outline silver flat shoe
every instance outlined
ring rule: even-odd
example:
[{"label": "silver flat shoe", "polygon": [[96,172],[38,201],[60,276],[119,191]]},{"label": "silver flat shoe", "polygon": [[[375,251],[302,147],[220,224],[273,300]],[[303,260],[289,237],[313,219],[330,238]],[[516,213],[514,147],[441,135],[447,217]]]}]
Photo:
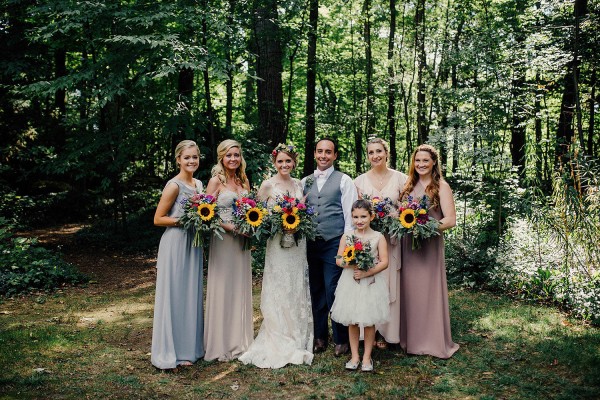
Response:
[{"label": "silver flat shoe", "polygon": [[370,361],[371,361],[369,365],[363,363],[361,369],[362,372],[373,372],[374,370],[374,366],[372,358]]},{"label": "silver flat shoe", "polygon": [[349,360],[345,365],[345,369],[348,370],[357,370],[359,366],[360,362],[353,363],[351,359],[350,362]]}]

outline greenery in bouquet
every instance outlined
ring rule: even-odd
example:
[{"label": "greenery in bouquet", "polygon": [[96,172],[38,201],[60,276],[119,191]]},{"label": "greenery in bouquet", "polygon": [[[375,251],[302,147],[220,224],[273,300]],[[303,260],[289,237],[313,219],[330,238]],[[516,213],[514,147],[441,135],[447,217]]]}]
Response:
[{"label": "greenery in bouquet", "polygon": [[293,233],[296,239],[305,238],[312,240],[315,238],[316,230],[316,213],[313,208],[306,203],[293,197],[285,196],[277,196],[274,203],[270,209],[270,213],[269,217],[270,223],[270,235],[271,237],[278,233]]},{"label": "greenery in bouquet", "polygon": [[388,217],[393,214],[395,207],[393,201],[389,197],[383,198],[375,196],[373,197],[366,195],[362,195],[362,198],[366,200],[371,202],[375,215],[375,217],[371,223],[371,227],[375,230],[381,232],[385,232],[387,228],[386,224],[388,221]]},{"label": "greenery in bouquet", "polygon": [[268,211],[264,202],[257,201],[255,192],[252,192],[246,196],[241,196],[233,200],[233,221],[236,232],[251,238],[253,237],[260,240],[261,236],[268,234]]},{"label": "greenery in bouquet", "polygon": [[203,193],[197,193],[182,200],[181,205],[184,212],[182,216],[179,220],[179,224],[186,229],[195,229],[193,246],[198,247],[202,245],[203,241],[203,233],[209,233],[213,232],[218,238],[223,239],[222,234],[224,230],[221,225],[221,219],[219,216],[219,209],[216,201],[216,197]]},{"label": "greenery in bouquet", "polygon": [[430,202],[428,197],[425,195],[420,198],[414,198],[410,196],[404,201],[399,204],[397,211],[397,215],[392,215],[388,216],[386,224],[388,234],[392,237],[401,237],[407,234],[412,234],[412,250],[420,248],[423,241],[439,234],[438,228],[440,224],[438,220],[430,216],[429,211],[429,206]]},{"label": "greenery in bouquet", "polygon": [[346,239],[346,246],[341,256],[336,256],[337,259],[342,258],[342,266],[349,265],[356,265],[358,269],[366,271],[375,266],[375,259],[371,251],[371,245],[369,241],[364,242],[355,235],[352,235]]}]

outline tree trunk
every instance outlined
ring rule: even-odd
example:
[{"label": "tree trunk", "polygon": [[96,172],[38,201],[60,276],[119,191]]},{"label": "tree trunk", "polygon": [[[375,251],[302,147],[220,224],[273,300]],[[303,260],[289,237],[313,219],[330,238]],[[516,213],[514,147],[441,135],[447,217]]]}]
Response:
[{"label": "tree trunk", "polygon": [[395,69],[393,63],[394,57],[396,22],[396,0],[389,0],[390,22],[390,29],[388,43],[388,52],[387,56],[388,66],[388,103],[387,122],[389,135],[390,149],[390,164],[391,168],[396,169],[397,165],[396,132],[396,97],[397,85],[395,73]]},{"label": "tree trunk", "polygon": [[[66,142],[66,131],[65,127],[66,111],[66,89],[59,89],[55,94],[55,106],[58,112],[58,124],[57,124],[53,142],[57,148],[58,151],[62,150]],[[55,66],[55,74],[56,78],[62,77],[67,75],[66,60],[66,51],[63,49],[57,49],[54,54]]]},{"label": "tree trunk", "polygon": [[595,124],[595,116],[596,94],[596,70],[594,66],[591,74],[591,79],[590,83],[591,91],[589,102],[589,124],[588,128],[587,149],[587,155],[592,156],[596,156],[593,145],[593,140]]},{"label": "tree trunk", "polygon": [[305,157],[303,175],[307,176],[313,173],[314,167],[314,150],[316,134],[316,123],[315,119],[316,99],[316,70],[317,62],[316,55],[317,39],[318,17],[318,0],[310,0],[309,7],[309,18],[307,67],[306,77],[307,85],[306,112]]},{"label": "tree trunk", "polygon": [[[233,74],[234,68],[232,60],[233,40],[228,37],[225,54],[227,65],[227,76],[228,78],[226,82],[226,111],[225,130],[227,137],[231,137],[232,133],[233,103],[233,81],[234,77]],[[236,0],[229,0],[229,11],[227,17],[227,25],[233,29],[235,22],[233,18]]]},{"label": "tree trunk", "polygon": [[525,70],[518,69],[514,71],[515,76],[512,81],[512,117],[511,134],[510,149],[512,166],[517,168],[519,179],[522,180],[525,176],[525,166],[526,156],[525,152],[526,138],[526,116],[523,107],[523,102],[525,79]]},{"label": "tree trunk", "polygon": [[[362,9],[363,25],[363,36],[365,55],[366,99],[365,100],[364,126],[364,135],[367,139],[374,135],[375,129],[374,102],[373,71],[372,51],[371,42],[371,22],[370,18],[371,4],[371,0],[364,0]],[[360,128],[356,131],[355,137],[355,171],[357,175],[362,172],[363,162],[363,139],[364,141],[362,123]]]},{"label": "tree trunk", "polygon": [[[204,96],[206,108],[205,113],[207,122],[206,124],[208,140],[208,146],[212,153],[212,161],[217,159],[216,149],[219,141],[214,124],[215,121],[214,112],[212,105],[212,99],[210,89],[210,79],[207,67],[203,72],[203,76]],[[208,43],[207,39],[208,35],[208,28],[206,18],[205,16],[202,20],[202,36],[201,43],[203,48],[208,49]],[[208,9],[208,5],[207,0],[204,0],[204,9]]]},{"label": "tree trunk", "polygon": [[426,29],[425,24],[425,0],[418,0],[416,8],[415,31],[415,47],[417,54],[418,61],[417,72],[417,135],[418,145],[427,142],[428,136],[427,126],[425,112],[425,91],[424,72],[426,67],[425,40],[425,33]]},{"label": "tree trunk", "polygon": [[535,139],[536,169],[536,175],[538,182],[542,183],[544,175],[543,174],[543,159],[544,157],[542,149],[542,131],[541,108],[541,96],[544,96],[540,89],[540,73],[539,70],[536,74],[536,87],[534,103],[535,123],[534,121],[535,131]]},{"label": "tree trunk", "polygon": [[259,127],[261,135],[271,147],[286,141],[285,131],[282,77],[283,70],[281,45],[279,35],[277,0],[264,0],[259,2],[255,15],[255,25],[257,56],[257,75],[259,79],[257,85],[259,122]]}]

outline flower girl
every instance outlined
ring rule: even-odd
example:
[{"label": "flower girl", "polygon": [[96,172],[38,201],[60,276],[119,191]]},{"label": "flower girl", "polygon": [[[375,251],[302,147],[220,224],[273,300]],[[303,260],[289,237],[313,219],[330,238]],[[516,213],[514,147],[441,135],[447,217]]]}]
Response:
[{"label": "flower girl", "polygon": [[352,221],[355,229],[351,232],[345,232],[341,239],[336,258],[337,265],[344,268],[335,293],[335,300],[331,310],[331,317],[334,321],[348,326],[352,359],[346,363],[345,368],[349,370],[354,370],[358,369],[360,359],[359,354],[359,345],[360,327],[364,327],[364,351],[361,370],[365,372],[373,372],[373,362],[371,356],[375,335],[375,324],[384,323],[389,319],[389,295],[385,277],[379,273],[387,268],[388,262],[387,245],[383,235],[369,227],[375,215],[370,202],[361,198],[352,204]]}]

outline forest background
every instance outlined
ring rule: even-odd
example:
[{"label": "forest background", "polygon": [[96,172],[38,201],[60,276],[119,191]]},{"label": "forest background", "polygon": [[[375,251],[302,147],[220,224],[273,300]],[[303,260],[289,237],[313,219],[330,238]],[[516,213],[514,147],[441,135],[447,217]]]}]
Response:
[{"label": "forest background", "polygon": [[[298,178],[313,171],[313,146],[318,137],[333,136],[341,144],[337,167],[354,177],[367,170],[366,141],[375,135],[391,142],[390,167],[406,172],[411,151],[420,143],[430,143],[440,149],[445,176],[454,190],[458,216],[457,227],[446,235],[448,277],[452,284],[477,289],[501,290],[517,297],[551,302],[593,323],[600,323],[600,222],[598,96],[600,17],[597,0],[410,0],[405,2],[368,0],[31,1],[3,0],[0,21],[0,167],[1,217],[0,294],[11,295],[33,288],[44,288],[66,278],[56,277],[57,258],[50,252],[32,252],[36,240],[14,236],[14,231],[69,222],[84,222],[80,240],[102,242],[131,251],[156,247],[162,230],[152,226],[152,216],[165,181],[176,173],[173,146],[184,138],[199,142],[203,158],[197,178],[207,182],[218,142],[233,137],[242,143],[252,185],[257,186],[270,173],[268,155],[277,142],[294,143],[301,152]],[[262,250],[254,252],[255,270],[260,274]]]}]

